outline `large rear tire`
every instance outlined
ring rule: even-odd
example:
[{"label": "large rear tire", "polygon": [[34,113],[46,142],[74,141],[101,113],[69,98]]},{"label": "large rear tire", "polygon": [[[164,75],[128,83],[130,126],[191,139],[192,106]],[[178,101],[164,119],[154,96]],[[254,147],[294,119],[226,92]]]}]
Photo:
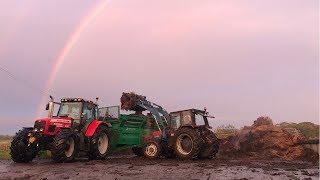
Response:
[{"label": "large rear tire", "polygon": [[200,148],[202,145],[202,141],[200,135],[197,131],[196,129],[188,127],[184,127],[177,131],[177,132],[174,138],[175,138],[175,143],[174,150],[177,157],[181,159],[191,159],[197,157],[199,153],[200,149]]},{"label": "large rear tire", "polygon": [[11,158],[14,162],[19,163],[26,163],[32,161],[36,156],[38,151],[37,150],[34,146],[30,145],[29,144],[28,140],[29,138],[28,134],[32,132],[33,129],[31,128],[25,128],[16,133],[11,142],[10,151]]},{"label": "large rear tire", "polygon": [[198,157],[201,159],[211,159],[215,157],[218,152],[219,148],[219,141],[215,134],[211,131],[209,129],[205,129],[204,131],[203,129],[202,137],[206,143],[205,144],[202,148],[200,152]]},{"label": "large rear tire", "polygon": [[89,155],[90,159],[105,159],[109,151],[110,143],[109,144],[109,139],[108,128],[105,126],[100,126],[96,131],[92,137],[91,142]]},{"label": "large rear tire", "polygon": [[60,162],[58,163],[65,162],[73,162],[78,153],[79,149],[79,147],[77,141],[76,134],[70,129],[62,129],[60,133],[56,135],[51,146],[51,151],[52,159],[56,162]]}]

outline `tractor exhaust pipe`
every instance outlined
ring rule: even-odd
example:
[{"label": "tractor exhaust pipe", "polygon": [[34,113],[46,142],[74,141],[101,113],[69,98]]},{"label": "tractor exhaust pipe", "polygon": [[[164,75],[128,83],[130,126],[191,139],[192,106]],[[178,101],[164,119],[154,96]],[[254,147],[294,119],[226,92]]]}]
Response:
[{"label": "tractor exhaust pipe", "polygon": [[48,110],[48,118],[52,118],[53,117],[54,109],[54,100],[52,96],[50,94],[50,100],[48,104],[46,109]]}]

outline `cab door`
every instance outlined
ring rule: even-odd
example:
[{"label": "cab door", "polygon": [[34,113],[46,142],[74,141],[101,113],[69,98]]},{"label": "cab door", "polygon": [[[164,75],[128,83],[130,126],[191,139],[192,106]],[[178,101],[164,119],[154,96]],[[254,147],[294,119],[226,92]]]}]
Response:
[{"label": "cab door", "polygon": [[83,104],[80,123],[82,125],[83,129],[82,131],[85,132],[90,124],[96,117],[96,109],[95,105],[86,102],[84,103]]}]

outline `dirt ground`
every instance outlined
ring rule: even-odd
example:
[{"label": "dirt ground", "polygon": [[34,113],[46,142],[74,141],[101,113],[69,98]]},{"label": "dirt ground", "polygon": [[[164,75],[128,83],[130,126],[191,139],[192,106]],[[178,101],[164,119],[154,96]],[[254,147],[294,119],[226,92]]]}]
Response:
[{"label": "dirt ground", "polygon": [[174,159],[164,159],[150,160],[129,155],[112,156],[105,161],[90,161],[83,159],[73,163],[58,164],[54,163],[50,160],[35,160],[31,163],[27,164],[16,164],[9,160],[0,160],[0,179],[89,179],[175,179],[238,179],[319,179],[319,166],[311,163],[296,161],[295,162],[275,160],[258,160],[245,158],[237,159],[227,159],[199,160],[181,161]]}]

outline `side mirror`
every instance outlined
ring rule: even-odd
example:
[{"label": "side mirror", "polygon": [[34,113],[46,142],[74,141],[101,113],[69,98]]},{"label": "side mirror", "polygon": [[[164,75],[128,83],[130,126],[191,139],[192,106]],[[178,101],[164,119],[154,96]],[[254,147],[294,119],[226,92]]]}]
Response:
[{"label": "side mirror", "polygon": [[48,104],[47,102],[46,107],[46,108],[44,109],[49,110],[49,102]]}]

